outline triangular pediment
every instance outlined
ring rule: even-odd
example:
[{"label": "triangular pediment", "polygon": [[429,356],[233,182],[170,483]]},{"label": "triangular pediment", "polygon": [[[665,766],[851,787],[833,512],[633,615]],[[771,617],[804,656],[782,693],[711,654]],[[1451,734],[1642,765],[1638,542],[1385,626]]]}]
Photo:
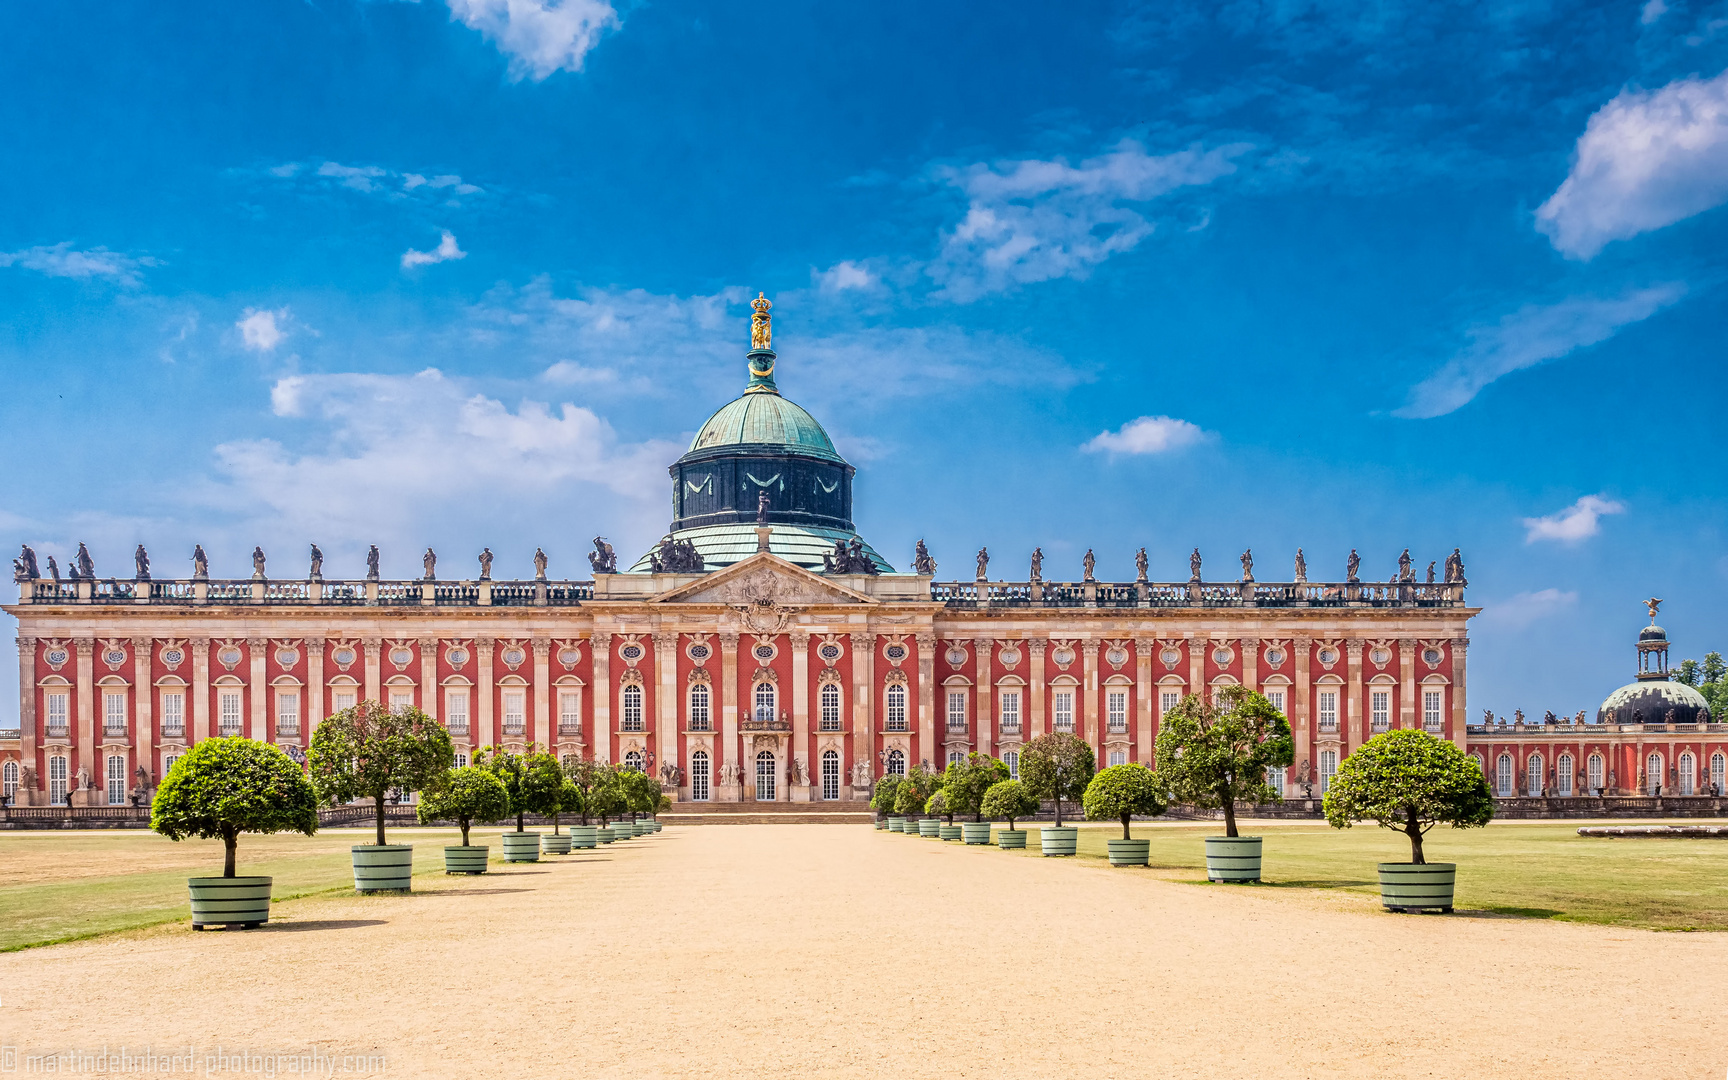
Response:
[{"label": "triangular pediment", "polygon": [[849,604],[875,604],[875,600],[866,594],[851,589],[772,554],[759,552],[733,565],[653,597],[649,603],[722,604],[733,607],[785,608]]}]

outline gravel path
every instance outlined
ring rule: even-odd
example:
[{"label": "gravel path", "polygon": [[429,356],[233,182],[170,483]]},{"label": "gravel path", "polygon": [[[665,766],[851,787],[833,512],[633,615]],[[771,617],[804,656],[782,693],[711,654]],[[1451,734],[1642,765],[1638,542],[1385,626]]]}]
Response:
[{"label": "gravel path", "polygon": [[0,1042],[27,1057],[66,1049],[195,1054],[198,1075],[238,1072],[244,1058],[212,1063],[205,1055],[300,1050],[315,1044],[334,1074],[415,1077],[1087,1077],[1466,1077],[1623,1075],[1716,1078],[1728,1071],[1728,935],[1659,933],[1511,918],[1383,915],[1371,898],[1311,891],[1194,886],[1091,863],[1040,859],[840,825],[684,828],[481,878],[419,878],[413,897],[340,897],[283,903],[265,930],[195,934],[183,926],[0,956]]}]

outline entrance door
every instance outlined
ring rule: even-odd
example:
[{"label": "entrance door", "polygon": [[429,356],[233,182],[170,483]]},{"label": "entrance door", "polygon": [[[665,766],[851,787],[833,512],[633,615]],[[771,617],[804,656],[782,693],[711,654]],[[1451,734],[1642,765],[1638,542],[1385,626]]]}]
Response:
[{"label": "entrance door", "polygon": [[756,755],[756,800],[760,802],[765,801],[774,801],[776,797],[776,759],[772,751],[764,750]]},{"label": "entrance door", "polygon": [[824,752],[821,759],[821,774],[822,794],[823,800],[838,800],[840,796],[840,758],[837,752],[831,749]]},{"label": "entrance door", "polygon": [[692,801],[710,801],[710,762],[708,754],[702,750],[696,750],[691,757],[690,782]]}]

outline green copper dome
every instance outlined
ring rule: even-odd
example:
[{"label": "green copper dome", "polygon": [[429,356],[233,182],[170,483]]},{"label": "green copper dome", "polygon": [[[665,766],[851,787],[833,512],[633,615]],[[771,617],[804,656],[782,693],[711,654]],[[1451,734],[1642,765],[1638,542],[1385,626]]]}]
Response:
[{"label": "green copper dome", "polygon": [[824,429],[806,410],[780,395],[772,379],[774,354],[765,350],[751,353],[751,383],[740,397],[720,408],[700,427],[689,448],[690,453],[728,446],[768,444],[837,462],[844,462]]}]

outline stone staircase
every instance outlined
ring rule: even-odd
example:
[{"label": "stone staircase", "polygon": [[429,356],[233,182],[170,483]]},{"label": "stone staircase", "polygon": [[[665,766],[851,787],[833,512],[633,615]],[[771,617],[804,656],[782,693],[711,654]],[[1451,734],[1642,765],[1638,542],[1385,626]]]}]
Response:
[{"label": "stone staircase", "polygon": [[838,824],[871,825],[875,816],[866,801],[787,802],[758,803],[753,801],[735,802],[678,802],[669,810],[656,816],[668,825],[780,824]]}]

